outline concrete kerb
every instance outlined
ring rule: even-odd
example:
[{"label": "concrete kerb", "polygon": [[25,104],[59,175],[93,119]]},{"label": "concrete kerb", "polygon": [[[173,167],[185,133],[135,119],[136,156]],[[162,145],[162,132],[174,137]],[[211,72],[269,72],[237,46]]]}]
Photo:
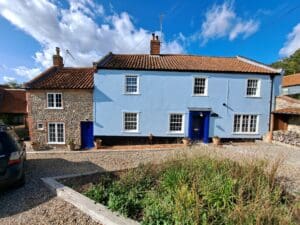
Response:
[{"label": "concrete kerb", "polygon": [[71,178],[79,176],[91,175],[100,172],[98,171],[88,172],[90,173],[77,174],[73,174],[64,176],[52,177],[40,178],[50,190],[60,198],[69,203],[73,205],[96,221],[104,225],[139,225],[138,222],[128,218],[126,218],[115,212],[113,212],[108,209],[104,205],[97,203],[85,196],[68,187],[57,181],[58,179]]},{"label": "concrete kerb", "polygon": [[125,150],[119,149],[121,150],[114,149],[96,150],[92,150],[74,151],[58,150],[50,151],[52,150],[46,151],[48,150],[42,151],[26,151],[27,154],[71,154],[90,153],[102,153],[122,152],[126,153],[127,152],[151,152],[168,151],[173,150],[187,148],[183,146],[182,148],[170,148],[152,149],[139,149]]}]

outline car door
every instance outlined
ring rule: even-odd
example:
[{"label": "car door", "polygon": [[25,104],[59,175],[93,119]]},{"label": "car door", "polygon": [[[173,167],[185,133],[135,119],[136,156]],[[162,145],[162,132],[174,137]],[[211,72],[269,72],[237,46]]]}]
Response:
[{"label": "car door", "polygon": [[5,147],[4,143],[6,134],[4,132],[0,132],[0,176],[5,173],[8,163],[9,157],[8,151]]}]

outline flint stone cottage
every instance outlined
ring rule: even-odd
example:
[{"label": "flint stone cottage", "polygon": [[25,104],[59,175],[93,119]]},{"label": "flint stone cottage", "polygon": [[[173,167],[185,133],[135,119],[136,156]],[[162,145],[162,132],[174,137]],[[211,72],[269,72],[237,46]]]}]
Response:
[{"label": "flint stone cottage", "polygon": [[60,55],[59,48],[57,48],[56,53],[53,57],[53,66],[49,68],[38,76],[26,84],[27,93],[29,130],[31,141],[44,145],[64,145],[72,142],[79,148],[86,148],[93,147],[93,121],[93,80],[94,68],[78,68],[64,67],[63,59]]},{"label": "flint stone cottage", "polygon": [[249,138],[253,139],[260,138],[269,131],[270,112],[274,109],[274,99],[279,93],[282,71],[243,57],[212,57],[176,54],[160,54],[160,40],[153,35],[150,45],[150,54],[116,54],[110,53],[98,62],[94,63],[97,70],[94,76],[94,90],[93,94],[94,106],[94,136],[106,140],[116,139],[123,140],[146,138],[150,135],[162,138],[175,138],[188,137],[194,140],[201,140],[207,143],[212,136],[231,139],[240,138]]}]

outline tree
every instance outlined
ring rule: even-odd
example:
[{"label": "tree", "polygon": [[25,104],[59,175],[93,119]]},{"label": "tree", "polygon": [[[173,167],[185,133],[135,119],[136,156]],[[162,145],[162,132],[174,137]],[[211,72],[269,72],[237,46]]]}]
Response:
[{"label": "tree", "polygon": [[281,60],[282,61],[275,62],[271,64],[272,67],[279,68],[283,68],[285,71],[285,75],[291,75],[289,74],[299,73],[300,71],[300,49],[299,49],[296,51],[290,56]]},{"label": "tree", "polygon": [[14,81],[9,81],[11,82],[8,82],[4,85],[7,85],[11,88],[22,88],[23,86],[23,84],[18,83]]}]

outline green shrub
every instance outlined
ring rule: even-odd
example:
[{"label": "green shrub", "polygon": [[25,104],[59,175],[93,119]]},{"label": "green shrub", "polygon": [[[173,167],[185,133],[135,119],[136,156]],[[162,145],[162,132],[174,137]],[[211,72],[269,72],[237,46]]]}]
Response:
[{"label": "green shrub", "polygon": [[296,224],[294,215],[295,203],[286,194],[276,181],[275,177],[278,165],[274,166],[269,173],[265,173],[267,164],[259,162],[242,166],[229,160],[214,160],[206,157],[173,162],[169,162],[159,166],[149,165],[142,165],[135,169],[130,170],[120,175],[119,179],[102,181],[88,191],[86,195],[98,202],[105,204],[114,211],[118,211],[124,215],[140,221],[144,225],[192,225],[196,224],[229,225],[259,224],[264,225],[277,225]]}]

